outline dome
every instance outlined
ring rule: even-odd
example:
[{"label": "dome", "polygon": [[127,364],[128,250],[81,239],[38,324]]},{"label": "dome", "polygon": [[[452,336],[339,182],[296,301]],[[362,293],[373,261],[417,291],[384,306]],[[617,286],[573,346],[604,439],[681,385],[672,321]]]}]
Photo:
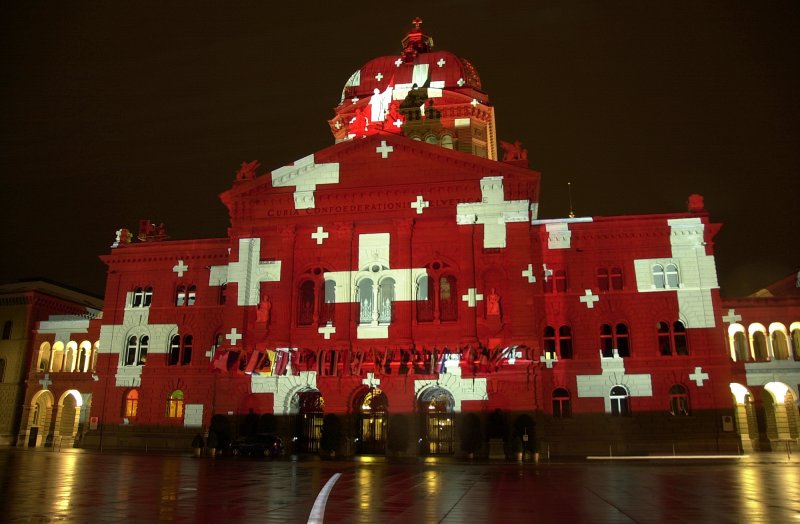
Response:
[{"label": "dome", "polygon": [[456,90],[469,88],[481,91],[481,81],[475,68],[470,62],[447,51],[433,51],[418,54],[410,61],[405,61],[402,56],[383,56],[371,60],[351,75],[344,87],[340,102],[356,97],[363,98],[371,96],[376,88],[383,92],[390,84],[396,89],[410,88],[415,84],[421,87],[427,82],[429,88]]},{"label": "dome", "polygon": [[402,50],[398,55],[378,57],[369,61],[351,75],[344,87],[333,118],[327,121],[336,142],[358,138],[379,132],[401,134],[410,138],[492,159],[496,158],[494,123],[494,111],[482,87],[479,75],[470,62],[450,52],[434,50],[433,39],[420,30],[421,19],[417,18],[413,27],[402,41]]}]

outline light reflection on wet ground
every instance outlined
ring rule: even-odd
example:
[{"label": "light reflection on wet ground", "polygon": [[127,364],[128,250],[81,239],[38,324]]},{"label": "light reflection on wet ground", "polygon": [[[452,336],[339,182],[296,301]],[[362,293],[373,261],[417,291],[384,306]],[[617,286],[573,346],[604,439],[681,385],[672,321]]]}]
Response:
[{"label": "light reflection on wet ground", "polygon": [[800,524],[800,461],[774,455],[747,461],[706,462],[586,463],[532,465],[467,463],[453,461],[390,463],[379,460],[370,462],[212,459],[181,456],[117,454],[74,451],[62,452],[6,448],[0,450],[1,479],[0,521],[13,522],[306,522],[318,492],[336,471],[343,474],[332,490],[325,513],[324,523],[509,522],[796,522]]}]

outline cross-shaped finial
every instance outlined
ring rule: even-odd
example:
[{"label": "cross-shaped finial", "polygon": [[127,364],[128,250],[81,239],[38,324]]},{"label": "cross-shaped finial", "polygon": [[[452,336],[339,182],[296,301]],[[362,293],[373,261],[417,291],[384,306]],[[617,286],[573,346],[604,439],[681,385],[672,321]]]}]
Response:
[{"label": "cross-shaped finial", "polygon": [[412,20],[412,24],[414,24],[414,27],[415,31],[419,31],[420,27],[420,26],[423,22],[423,20],[419,17],[417,16],[416,18]]}]

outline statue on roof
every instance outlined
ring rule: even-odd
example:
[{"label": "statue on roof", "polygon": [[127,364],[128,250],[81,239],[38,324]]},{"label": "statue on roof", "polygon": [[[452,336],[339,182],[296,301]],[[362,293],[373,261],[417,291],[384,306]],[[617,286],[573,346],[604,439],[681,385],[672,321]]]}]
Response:
[{"label": "statue on roof", "polygon": [[527,149],[523,148],[519,140],[517,140],[512,144],[504,141],[500,141],[500,145],[504,151],[503,161],[527,160]]},{"label": "statue on roof", "polygon": [[250,180],[256,177],[256,171],[260,165],[260,161],[255,160],[251,162],[242,162],[240,167],[236,174],[236,180]]}]

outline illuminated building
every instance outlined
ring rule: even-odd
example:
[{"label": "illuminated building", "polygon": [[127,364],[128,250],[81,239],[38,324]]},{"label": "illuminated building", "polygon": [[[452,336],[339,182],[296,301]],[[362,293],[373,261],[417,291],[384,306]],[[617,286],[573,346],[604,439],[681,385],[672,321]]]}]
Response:
[{"label": "illuminated building", "polygon": [[[6,445],[16,443],[21,418],[24,436],[31,437],[30,427],[34,427],[32,438],[35,444],[53,443],[52,437],[49,441],[37,432],[53,414],[71,412],[75,424],[67,431],[71,436],[77,431],[76,406],[83,402],[72,395],[55,398],[48,389],[52,382],[52,377],[68,369],[75,374],[75,391],[89,391],[85,381],[92,382],[90,369],[96,357],[97,333],[90,330],[90,324],[97,318],[102,307],[102,300],[51,282],[35,280],[0,285],[0,322],[2,329],[0,340],[0,444]],[[27,390],[36,393],[25,402],[27,378]],[[74,338],[66,337],[62,328],[73,334]],[[48,338],[50,342],[34,343],[40,338]],[[67,426],[68,420],[64,418],[63,427]],[[55,433],[61,437],[60,429]],[[32,360],[38,356],[40,361]]]},{"label": "illuminated building", "polygon": [[[436,50],[417,24],[404,40],[401,54],[372,59],[349,78],[330,124],[335,144],[271,171],[261,171],[259,162],[243,163],[222,201],[229,209],[230,225],[226,239],[169,241],[163,229],[145,221],[135,242],[127,230],[120,230],[111,253],[102,257],[109,269],[102,320],[93,321],[100,338],[95,380],[77,391],[91,402],[82,443],[87,446],[187,448],[193,433],[211,428],[226,440],[238,434],[277,431],[299,451],[318,451],[323,417],[333,414],[341,427],[340,453],[461,454],[472,451],[496,457],[519,447],[559,455],[655,453],[678,451],[735,452],[740,449],[731,386],[742,365],[730,359],[712,245],[719,225],[712,223],[699,195],[690,196],[687,211],[657,215],[538,219],[540,173],[528,168],[527,153],[518,142],[500,142],[493,107],[473,65],[454,54]],[[780,392],[796,400],[796,382]],[[40,332],[39,344],[51,343],[46,332]]]}]

